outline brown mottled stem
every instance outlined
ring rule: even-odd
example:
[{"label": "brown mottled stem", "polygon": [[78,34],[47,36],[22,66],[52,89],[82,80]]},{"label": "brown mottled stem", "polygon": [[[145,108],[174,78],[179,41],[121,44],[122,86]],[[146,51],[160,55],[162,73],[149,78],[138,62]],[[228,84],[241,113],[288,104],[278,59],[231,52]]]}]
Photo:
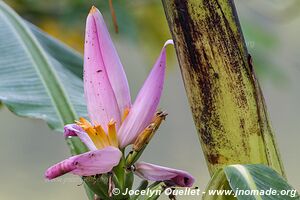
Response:
[{"label": "brown mottled stem", "polygon": [[284,172],[266,112],[262,93],[256,80],[244,40],[233,1],[229,0],[162,0],[169,26],[174,40],[176,51],[189,101],[198,133],[211,175],[218,169],[228,164],[255,164],[259,163],[268,165],[284,176]]}]

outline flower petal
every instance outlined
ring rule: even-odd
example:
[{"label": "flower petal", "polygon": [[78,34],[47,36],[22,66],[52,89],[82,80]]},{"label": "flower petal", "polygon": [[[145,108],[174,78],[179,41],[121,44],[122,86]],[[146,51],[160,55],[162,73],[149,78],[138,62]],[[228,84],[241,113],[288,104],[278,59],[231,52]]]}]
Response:
[{"label": "flower petal", "polygon": [[92,122],[96,122],[106,129],[107,125],[112,118],[117,122],[117,125],[120,125],[121,120],[121,116],[116,99],[115,95],[109,80],[101,52],[97,26],[98,24],[93,16],[95,11],[91,10],[91,11],[87,18],[86,25],[85,41],[84,56],[84,88],[86,101],[89,114],[90,118]]},{"label": "flower petal", "polygon": [[166,48],[165,50],[166,45],[171,44],[173,40],[168,40],[165,44],[155,64],[147,78],[136,99],[127,117],[120,128],[118,134],[120,141],[120,145],[122,148],[134,142],[139,133],[143,130],[148,126],[152,119],[157,109],[158,104],[160,99],[163,87],[166,64]]},{"label": "flower petal", "polygon": [[97,8],[93,7],[92,10],[93,10],[92,15],[94,18],[96,25],[100,47],[100,49],[103,61],[108,77],[116,98],[119,108],[121,115],[123,114],[125,109],[131,107],[131,101],[130,92],[127,79],[121,62],[117,52],[111,38],[102,15]]},{"label": "flower petal", "polygon": [[193,176],[187,172],[180,170],[164,167],[148,163],[142,162],[140,162],[135,165],[135,174],[139,176],[141,178],[152,181],[164,181],[170,183],[170,184],[182,187],[191,187],[193,184],[195,180]]},{"label": "flower petal", "polygon": [[61,162],[56,164],[48,169],[45,173],[45,178],[50,180],[65,174],[70,173],[77,175],[84,176],[89,176],[106,173],[112,170],[112,168],[118,164],[122,155],[119,149],[112,147],[107,147],[100,150],[91,151],[86,153],[71,157]]},{"label": "flower petal", "polygon": [[69,137],[70,136],[78,136],[83,143],[92,151],[93,150],[97,150],[96,146],[95,145],[91,139],[85,131],[79,126],[75,124],[69,124],[64,127],[64,134],[65,138]]}]

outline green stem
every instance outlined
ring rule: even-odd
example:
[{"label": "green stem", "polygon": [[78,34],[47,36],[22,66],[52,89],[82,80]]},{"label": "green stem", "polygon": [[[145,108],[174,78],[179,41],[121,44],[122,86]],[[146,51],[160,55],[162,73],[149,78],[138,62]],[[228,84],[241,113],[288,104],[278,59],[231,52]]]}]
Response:
[{"label": "green stem", "polygon": [[[113,170],[114,177],[114,182],[116,185],[116,187],[120,189],[120,194],[116,196],[114,196],[114,199],[128,199],[129,197],[129,195],[123,196],[122,193],[127,189],[125,188],[131,189],[132,187],[134,177],[132,172],[128,172],[126,171],[125,158],[123,155],[118,166],[116,166]],[[124,156],[124,149],[123,151],[122,150]]]},{"label": "green stem", "polygon": [[254,74],[252,66],[249,62],[249,57],[233,1],[234,0],[162,0],[168,22],[173,38],[187,94],[202,147],[210,173],[212,174],[224,166],[237,163],[244,164],[267,164],[284,176],[284,172],[272,130],[268,119],[262,94]]}]

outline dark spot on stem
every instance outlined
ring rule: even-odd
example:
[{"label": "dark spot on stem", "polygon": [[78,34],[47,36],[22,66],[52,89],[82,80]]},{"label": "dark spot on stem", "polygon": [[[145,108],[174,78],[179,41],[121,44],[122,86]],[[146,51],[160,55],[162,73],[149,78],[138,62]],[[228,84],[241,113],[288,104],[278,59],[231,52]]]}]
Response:
[{"label": "dark spot on stem", "polygon": [[215,72],[214,74],[213,74],[216,79],[219,79],[219,74]]},{"label": "dark spot on stem", "polygon": [[218,164],[219,162],[219,156],[220,158],[219,154],[209,154],[208,156],[207,154],[207,159],[209,163],[214,164]]}]

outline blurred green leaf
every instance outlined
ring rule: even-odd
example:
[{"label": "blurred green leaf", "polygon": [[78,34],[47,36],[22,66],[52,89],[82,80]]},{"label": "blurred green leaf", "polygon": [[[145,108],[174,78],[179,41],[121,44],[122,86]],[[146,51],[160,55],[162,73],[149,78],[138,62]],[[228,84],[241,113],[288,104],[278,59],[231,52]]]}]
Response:
[{"label": "blurred green leaf", "polygon": [[208,192],[211,190],[220,190],[218,191],[227,190],[231,190],[225,174],[223,169],[219,169],[219,170],[215,172],[207,186],[205,190],[205,192],[202,197],[202,200],[235,200],[236,198],[231,195],[232,196],[226,195],[212,195]]},{"label": "blurred green leaf", "polygon": [[68,137],[66,140],[67,143],[69,147],[70,151],[72,155],[77,155],[88,151],[88,149],[81,141],[78,137]]},{"label": "blurred green leaf", "polygon": [[268,59],[268,55],[267,55],[262,51],[259,49],[257,49],[252,55],[255,70],[257,73],[259,78],[269,79],[273,83],[279,85],[277,84],[281,84],[287,82],[287,78],[284,70],[283,70],[276,65],[277,64],[270,59],[272,58]]},{"label": "blurred green leaf", "polygon": [[[11,9],[4,2],[0,1],[0,72],[0,99],[11,111],[20,116],[36,118],[45,120],[52,129],[62,131],[65,124],[72,123],[80,116],[87,116],[86,107],[83,95],[82,68],[82,59],[80,55],[65,45],[47,35],[34,26],[26,22]],[[82,153],[87,151],[85,145],[77,138],[68,138],[67,142],[73,155]],[[85,187],[89,198],[92,198],[95,194],[87,187]]]},{"label": "blurred green leaf", "polygon": [[4,3],[0,1],[0,47],[1,51],[0,58],[0,100],[13,112],[18,115],[46,120],[50,127],[56,130],[62,130],[64,124],[71,123],[80,116],[86,116],[86,108],[83,96],[83,85],[80,71],[82,71],[82,60],[79,54],[55,40],[45,35],[35,27],[29,25]]},{"label": "blurred green leaf", "polygon": [[276,47],[278,42],[277,43],[277,38],[269,32],[264,28],[261,27],[250,22],[244,22],[242,26],[243,30],[244,36],[249,43],[249,46],[253,41],[254,45],[260,45],[261,47],[269,49],[272,48]]},{"label": "blurred green leaf", "polygon": [[89,200],[95,200],[95,194],[94,193],[84,181],[84,187],[86,191],[86,193],[88,197]]},{"label": "blurred green leaf", "polygon": [[[232,165],[225,168],[224,171],[231,188],[237,196],[238,200],[284,200],[299,200],[300,197],[296,191],[289,185],[284,178],[280,176],[277,172],[270,168],[264,165],[259,164],[255,165]],[[259,195],[247,195],[245,191],[252,192],[259,192]],[[282,194],[286,192],[288,194]],[[241,193],[245,192],[245,194]]]},{"label": "blurred green leaf", "polygon": [[110,198],[108,195],[108,178],[107,174],[103,174],[100,176],[95,176],[83,177],[84,182],[86,186],[84,187],[89,190],[87,190],[87,194],[90,200],[94,200],[92,199],[91,198],[97,194],[100,198],[101,199],[106,200],[110,200]]},{"label": "blurred green leaf", "polygon": [[51,57],[52,58],[56,59],[62,66],[66,68],[73,73],[79,78],[82,79],[83,75],[83,62],[81,54],[75,51],[56,39],[48,35],[32,24],[28,22],[27,23],[28,27],[29,27],[42,47]]},{"label": "blurred green leaf", "polygon": [[274,49],[278,48],[278,38],[274,34],[264,27],[262,27],[255,22],[247,20],[242,20],[242,25],[243,33],[245,38],[249,53],[250,53],[253,59],[255,69],[259,77],[270,80],[277,84],[286,81],[285,73],[274,61],[274,54],[272,53]]},{"label": "blurred green leaf", "polygon": [[[243,165],[238,165],[231,165],[219,170],[214,174],[207,187],[205,193],[202,197],[203,200],[232,200],[236,199],[241,200],[298,200],[300,199],[299,195],[296,190],[291,187],[283,177],[279,175],[276,171],[264,165],[259,164]],[[221,193],[224,195],[216,195]]]}]

